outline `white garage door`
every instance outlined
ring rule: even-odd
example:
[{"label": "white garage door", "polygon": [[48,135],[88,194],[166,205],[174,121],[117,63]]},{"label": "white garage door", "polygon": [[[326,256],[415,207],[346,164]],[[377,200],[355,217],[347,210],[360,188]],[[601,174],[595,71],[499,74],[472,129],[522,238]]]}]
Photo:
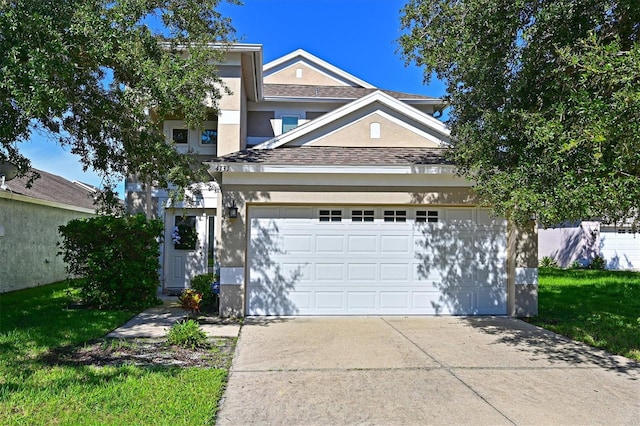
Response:
[{"label": "white garage door", "polygon": [[472,208],[346,207],[302,207],[250,207],[249,270],[246,311],[247,315],[358,315],[443,314],[506,314],[506,224],[504,220],[492,218],[489,210]]},{"label": "white garage door", "polygon": [[640,270],[640,233],[634,233],[630,228],[606,228],[602,227],[600,237],[601,245],[601,254],[606,261],[606,265],[608,269],[633,269]]}]

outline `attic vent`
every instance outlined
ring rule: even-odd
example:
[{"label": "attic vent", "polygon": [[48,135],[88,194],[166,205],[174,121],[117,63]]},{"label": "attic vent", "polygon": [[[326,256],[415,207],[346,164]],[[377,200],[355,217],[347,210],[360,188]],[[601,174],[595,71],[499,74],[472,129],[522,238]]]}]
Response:
[{"label": "attic vent", "polygon": [[302,68],[297,68],[296,71],[296,78],[301,79],[302,77],[303,72]]},{"label": "attic vent", "polygon": [[370,124],[370,138],[373,139],[380,139],[381,129],[380,123],[374,122]]}]

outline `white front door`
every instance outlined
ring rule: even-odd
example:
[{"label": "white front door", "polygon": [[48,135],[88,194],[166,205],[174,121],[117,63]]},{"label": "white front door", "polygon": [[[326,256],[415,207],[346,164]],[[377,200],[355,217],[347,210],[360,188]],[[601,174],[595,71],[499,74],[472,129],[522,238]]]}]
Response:
[{"label": "white front door", "polygon": [[262,206],[250,208],[249,274],[246,313],[250,315],[436,315],[440,314],[471,315],[506,315],[506,220],[492,217],[487,209],[395,206],[331,206],[325,207]]},{"label": "white front door", "polygon": [[191,278],[197,275],[207,273],[208,222],[206,213],[200,209],[167,210],[165,214],[165,273],[164,290],[169,292],[176,291],[189,287]]}]

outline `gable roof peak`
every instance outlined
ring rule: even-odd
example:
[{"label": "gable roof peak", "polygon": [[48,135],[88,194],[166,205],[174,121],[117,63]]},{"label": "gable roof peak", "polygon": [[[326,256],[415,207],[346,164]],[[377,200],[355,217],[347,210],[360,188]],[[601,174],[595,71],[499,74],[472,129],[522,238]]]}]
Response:
[{"label": "gable roof peak", "polygon": [[331,64],[308,52],[302,49],[298,49],[292,52],[274,60],[268,63],[263,66],[263,75],[266,77],[275,72],[289,65],[299,61],[303,61],[316,68],[324,70],[331,74],[335,75],[354,86],[370,89],[375,89],[375,86]]}]

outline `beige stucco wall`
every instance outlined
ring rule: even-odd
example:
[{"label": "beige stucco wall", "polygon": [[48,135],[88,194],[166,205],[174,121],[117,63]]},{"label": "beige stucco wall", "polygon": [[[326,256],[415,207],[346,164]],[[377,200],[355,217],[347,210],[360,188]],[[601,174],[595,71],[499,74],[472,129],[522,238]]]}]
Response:
[{"label": "beige stucco wall", "polygon": [[[410,130],[406,127],[401,126],[378,113],[374,113],[341,128],[337,131],[316,139],[311,145],[316,146],[366,147],[439,147],[438,143],[427,139],[422,135]],[[370,138],[370,129],[372,123],[378,123],[380,126],[380,138]]]},{"label": "beige stucco wall", "polygon": [[[346,85],[337,80],[330,77],[320,72],[301,61],[294,63],[287,67],[277,71],[269,75],[264,77],[264,83],[269,84],[289,84],[310,85],[333,86],[342,86]],[[301,78],[297,78],[296,73],[297,68],[302,70],[302,74]]]},{"label": "beige stucco wall", "polygon": [[522,227],[513,223],[509,224],[507,253],[508,293],[508,314],[512,316],[525,317],[538,315],[538,284],[537,279],[538,255],[538,240],[537,227],[535,221],[531,221]]},{"label": "beige stucco wall", "polygon": [[0,198],[0,223],[4,228],[5,235],[0,237],[0,293],[10,291],[43,285],[62,280],[67,277],[65,269],[66,265],[57,254],[58,250],[57,243],[62,240],[57,227],[67,224],[71,219],[95,216],[93,214],[44,205],[4,198]]}]

